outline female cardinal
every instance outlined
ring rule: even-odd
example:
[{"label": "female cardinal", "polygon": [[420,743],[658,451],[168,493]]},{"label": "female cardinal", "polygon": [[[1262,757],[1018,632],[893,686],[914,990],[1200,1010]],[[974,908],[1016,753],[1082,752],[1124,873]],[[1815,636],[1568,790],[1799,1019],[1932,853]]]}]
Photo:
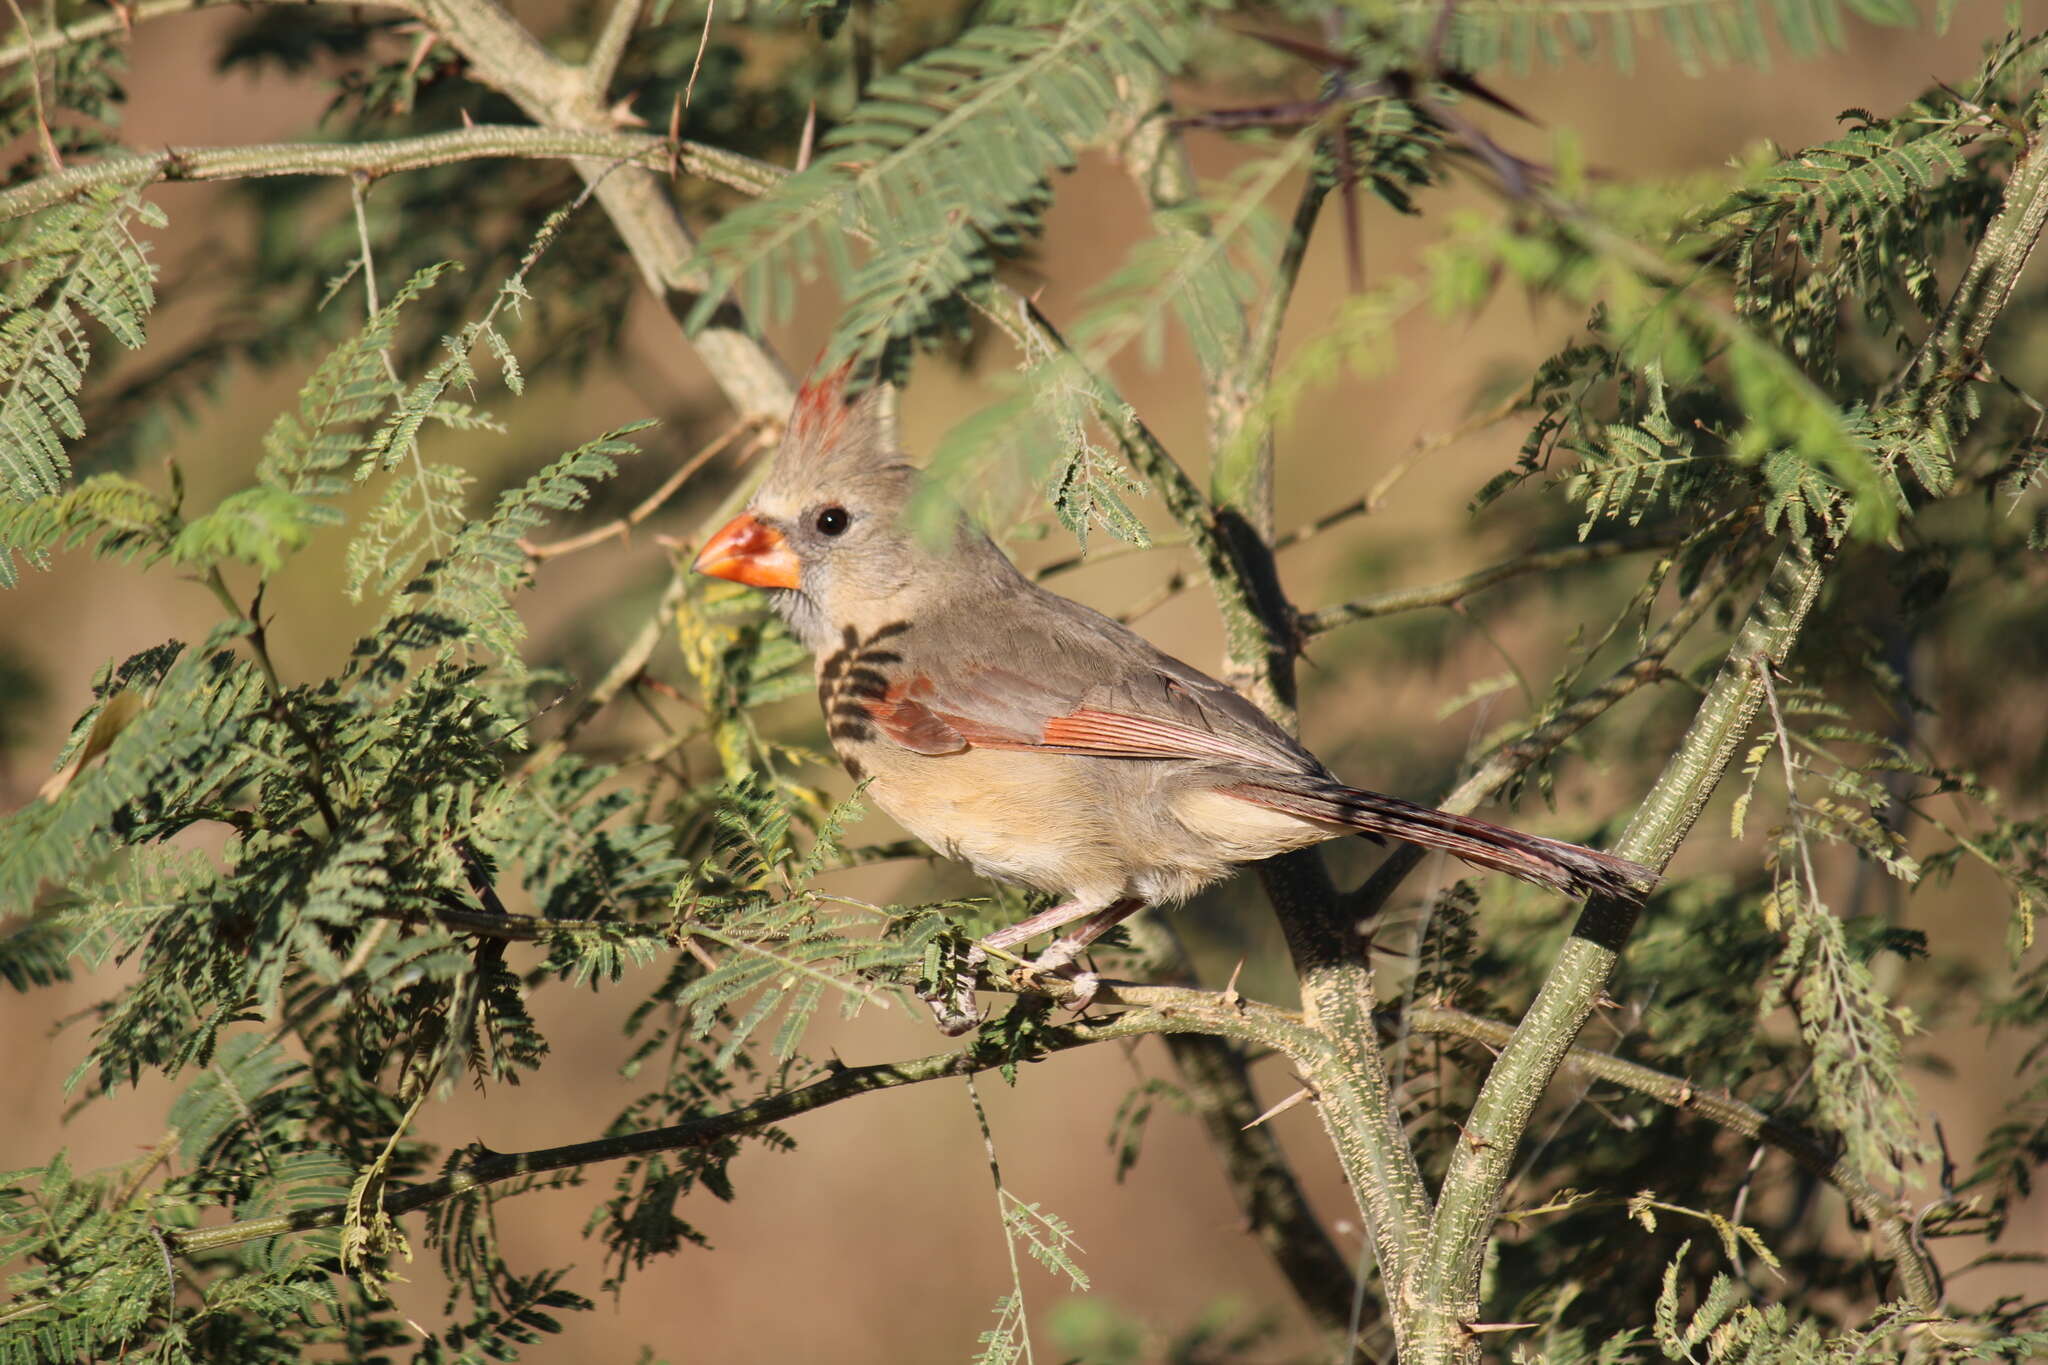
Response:
[{"label": "female cardinal", "polygon": [[[1390,836],[1577,897],[1598,894],[1638,899],[1655,874],[1618,857],[1346,786],[1297,741],[1227,686],[1157,649],[1122,624],[1031,583],[985,535],[963,519],[938,543],[905,523],[920,475],[894,445],[880,384],[849,398],[845,368],[804,385],[769,473],[748,507],[707,542],[695,563],[697,571],[761,588],[817,661],[818,688],[832,743],[848,769],[907,830],[981,874],[1057,894],[1060,903],[984,939],[982,948],[1009,948],[1042,933],[1066,929],[1032,965],[1045,972],[1067,967],[1091,941],[1142,906],[1182,900],[1238,866],[1343,835]],[[939,1009],[941,1026],[958,1033],[976,1022],[963,1000]]]}]

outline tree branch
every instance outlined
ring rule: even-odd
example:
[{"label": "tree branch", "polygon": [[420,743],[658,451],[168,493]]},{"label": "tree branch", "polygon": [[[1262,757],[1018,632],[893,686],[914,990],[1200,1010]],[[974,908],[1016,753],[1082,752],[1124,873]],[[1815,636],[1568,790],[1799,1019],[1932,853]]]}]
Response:
[{"label": "tree branch", "polygon": [[1431,607],[1450,607],[1475,593],[1511,579],[1597,563],[1640,551],[1670,548],[1678,542],[1669,536],[1640,536],[1532,552],[1435,585],[1386,591],[1303,614],[1297,619],[1297,631],[1305,639],[1338,627],[1377,617]]},{"label": "tree branch", "polygon": [[1251,374],[1262,377],[1271,375],[1276,361],[1281,331],[1305,261],[1315,225],[1333,182],[1322,177],[1311,159],[1288,233],[1257,316],[1249,325],[1245,349],[1245,369]]},{"label": "tree branch", "polygon": [[1448,429],[1420,434],[1364,495],[1318,516],[1310,522],[1276,538],[1272,546],[1276,552],[1294,547],[1354,517],[1375,513],[1396,484],[1428,456],[1448,447],[1470,435],[1500,423],[1522,406],[1525,400],[1521,392],[1510,394],[1488,409],[1473,415]]},{"label": "tree branch", "polygon": [[[1429,1216],[1429,1199],[1404,1129],[1372,1020],[1376,1004],[1370,971],[1356,940],[1342,933],[1327,916],[1338,895],[1321,856],[1307,851],[1260,863],[1259,876],[1288,940],[1301,985],[1305,1019],[1336,1053],[1326,1075],[1311,1078],[1321,1102],[1317,1109],[1346,1173],[1378,1255],[1385,1284],[1398,1286],[1417,1253]],[[1270,438],[1246,443],[1238,437],[1270,380],[1270,356],[1255,355],[1253,322],[1241,312],[1211,320],[1221,331],[1196,349],[1204,356],[1212,470],[1205,518],[1169,504],[1169,509],[1195,539],[1226,635],[1223,677],[1290,729],[1295,719],[1293,612],[1273,564],[1273,446]],[[1208,229],[1183,212],[1193,197],[1193,178],[1163,90],[1133,93],[1133,131],[1118,150],[1127,173],[1145,197],[1162,232],[1199,236]],[[1312,204],[1297,212],[1298,235],[1305,241]]]},{"label": "tree branch", "polygon": [[672,143],[649,134],[612,131],[569,131],[514,125],[477,125],[467,129],[378,142],[350,143],[293,142],[219,147],[170,147],[146,154],[115,155],[38,178],[0,193],[0,221],[16,218],[70,199],[100,185],[142,186],[171,182],[203,182],[296,175],[379,178],[386,175],[471,160],[498,158],[546,159],[599,158],[610,164],[658,168],[674,163],[692,176],[759,193],[752,160],[697,143]]},{"label": "tree branch", "polygon": [[[119,7],[109,5],[107,13],[29,32],[14,42],[0,48],[0,69],[26,60],[33,54],[46,53],[55,48],[116,32],[126,32],[138,24],[162,17],[217,5],[240,4],[246,0],[138,0],[132,4]],[[361,0],[362,7],[391,9],[412,13],[412,6],[404,0]],[[330,2],[326,0],[271,0],[277,4],[306,6]]]},{"label": "tree branch", "polygon": [[[1037,1049],[1028,1057],[1017,1057],[1007,1039],[985,1038],[964,1049],[897,1062],[855,1067],[836,1066],[821,1080],[714,1115],[635,1133],[521,1153],[497,1153],[477,1145],[463,1167],[432,1181],[386,1191],[382,1211],[391,1217],[413,1212],[508,1179],[654,1153],[701,1148],[859,1095],[979,1072],[1115,1039],[1201,1029],[1237,1036],[1272,1047],[1319,1050],[1320,1042],[1283,1011],[1245,1001],[1230,1002],[1203,992],[1141,986],[1118,998],[1141,998],[1147,1003],[1112,1018],[1044,1029],[1033,1035]],[[250,1241],[342,1224],[349,1206],[340,1203],[179,1232],[170,1237],[175,1251],[187,1257]]]},{"label": "tree branch", "polygon": [[[1559,1073],[1616,1084],[1685,1113],[1696,1114],[1732,1132],[1779,1148],[1805,1169],[1837,1188],[1859,1216],[1876,1228],[1914,1303],[1938,1302],[1938,1273],[1915,1237],[1910,1210],[1870,1185],[1824,1138],[1729,1096],[1700,1091],[1690,1081],[1595,1050],[1574,1046],[1559,1065]],[[1498,1051],[1513,1039],[1514,1026],[1453,1009],[1418,1006],[1407,1011],[1402,1020],[1413,1032],[1466,1038]]]},{"label": "tree branch", "polygon": [[762,425],[758,417],[742,417],[685,461],[652,493],[624,515],[591,530],[543,544],[530,544],[521,540],[521,547],[531,560],[540,562],[591,547],[613,538],[625,538],[631,529],[660,508],[712,459],[732,445],[737,439]]},{"label": "tree branch", "polygon": [[[1127,422],[1115,424],[1116,436],[1130,464],[1151,486],[1171,516],[1186,531],[1217,601],[1227,635],[1234,631],[1248,649],[1255,644],[1264,653],[1269,640],[1278,639],[1258,626],[1259,611],[1210,500],[1144,422],[1134,416]],[[1016,320],[1002,319],[1003,308],[984,309],[1028,355],[1035,345],[1073,355],[1064,337],[1036,304],[1004,289],[1000,293],[1019,310]],[[1098,406],[1105,412],[1129,411],[1108,380],[1090,370],[1083,370]]]},{"label": "tree branch", "polygon": [[[1310,1206],[1271,1126],[1255,1122],[1264,1110],[1255,1093],[1242,1046],[1215,1035],[1187,1031],[1162,1037],[1191,1105],[1222,1162],[1226,1179],[1251,1234],[1260,1240],[1310,1318],[1330,1337],[1349,1334],[1357,1291],[1354,1268]],[[1166,915],[1150,910],[1130,922],[1129,931],[1141,957],[1141,971],[1150,980],[1191,987],[1196,979],[1179,935]],[[1377,1302],[1367,1301],[1367,1321],[1376,1317]]]},{"label": "tree branch", "polygon": [[[535,122],[549,128],[586,133],[612,132],[613,118],[603,99],[592,94],[584,70],[557,59],[494,0],[418,0],[423,17],[470,63],[474,78],[511,98]],[[645,167],[578,158],[577,170],[591,184],[649,287],[681,328],[709,281],[695,266],[695,243],[658,173]],[[794,387],[785,368],[731,306],[688,338],[693,348],[739,415],[780,422],[794,399]]]},{"label": "tree branch", "polygon": [[1899,376],[1896,388],[1908,391],[1919,389],[1945,396],[1975,376],[1988,335],[2009,302],[2026,265],[2048,224],[2048,141],[2048,129],[2036,127],[2010,177],[2002,207],[1989,224],[1941,318]]},{"label": "tree branch", "polygon": [[[650,287],[681,324],[707,282],[692,266],[694,244],[652,167],[675,160],[692,173],[757,195],[771,182],[759,176],[759,164],[694,144],[675,147],[648,135],[620,133],[591,78],[615,60],[637,14],[634,0],[620,0],[607,22],[589,68],[572,66],[552,54],[494,0],[409,0],[389,7],[418,15],[468,61],[475,80],[510,97],[542,128],[471,130],[381,144],[382,155],[357,148],[292,146],[175,152],[98,162],[73,178],[49,177],[0,195],[0,218],[18,216],[100,184],[281,174],[379,174],[479,155],[545,155],[574,157],[585,179],[599,182],[598,195]],[[691,338],[693,346],[740,415],[780,420],[795,394],[786,370],[736,318],[723,314]],[[142,0],[139,16],[154,17],[225,0]],[[49,39],[69,42],[110,30],[110,22],[96,19],[50,31]],[[48,45],[38,38],[4,50],[7,60],[19,60]],[[564,136],[598,139],[584,144],[546,141]],[[417,161],[390,152],[409,148]]]},{"label": "tree branch", "polygon": [[[1464,1326],[1476,1320],[1485,1248],[1528,1118],[1602,994],[1635,923],[1638,907],[1597,899],[1589,901],[1540,991],[1486,1078],[1443,1182],[1426,1258],[1416,1274],[1421,1310],[1432,1320],[1422,1361],[1472,1358]],[[1784,661],[1814,604],[1824,575],[1824,561],[1788,545],[1696,715],[1688,733],[1613,851],[1660,870],[1689,833],[1752,724],[1764,692],[1763,671]],[[1930,401],[1945,402],[1975,372],[1975,357],[2048,221],[2048,159],[2041,130],[2036,129],[1939,328],[1894,384],[1919,411]],[[1906,1257],[1899,1266],[1918,1307],[1935,1308],[1939,1288]]]},{"label": "tree branch", "polygon": [[[1750,565],[1750,556],[1738,554],[1723,557],[1707,567],[1691,592],[1635,655],[1601,683],[1524,734],[1495,746],[1463,781],[1435,803],[1441,809],[1458,814],[1471,813],[1627,696],[1670,675],[1666,664],[1671,652]],[[1420,848],[1404,844],[1390,851],[1372,875],[1341,899],[1341,914],[1354,921],[1376,918],[1407,875],[1428,855]]]},{"label": "tree branch", "polygon": [[[1433,1324],[1425,1337],[1432,1347],[1422,1361],[1464,1359],[1465,1326],[1479,1319],[1479,1270],[1517,1150],[1530,1116],[1604,990],[1640,907],[1598,898],[1590,901],[1524,1017],[1487,1076],[1445,1173],[1426,1257],[1416,1277],[1418,1311]],[[1816,598],[1822,574],[1820,562],[1788,548],[1752,611],[1684,739],[1613,851],[1659,871],[1692,827],[1743,739],[1760,698],[1753,669],[1785,659]]]},{"label": "tree branch", "polygon": [[583,76],[589,95],[601,102],[605,100],[643,9],[644,0],[613,0],[613,4],[583,66]]}]

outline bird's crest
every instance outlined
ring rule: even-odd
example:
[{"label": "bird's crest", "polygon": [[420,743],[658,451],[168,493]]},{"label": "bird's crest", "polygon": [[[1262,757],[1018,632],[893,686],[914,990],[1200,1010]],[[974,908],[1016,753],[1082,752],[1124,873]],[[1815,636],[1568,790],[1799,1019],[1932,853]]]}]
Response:
[{"label": "bird's crest", "polygon": [[854,374],[854,363],[849,361],[829,371],[813,370],[797,393],[770,480],[776,483],[846,478],[905,465],[896,433],[894,389],[878,376],[857,393],[848,393]]}]

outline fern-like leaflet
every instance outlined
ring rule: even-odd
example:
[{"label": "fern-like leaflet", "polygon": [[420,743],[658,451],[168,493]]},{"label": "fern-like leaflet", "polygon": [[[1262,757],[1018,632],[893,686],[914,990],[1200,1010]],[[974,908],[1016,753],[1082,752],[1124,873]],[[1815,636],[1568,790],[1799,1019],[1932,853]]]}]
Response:
[{"label": "fern-like leaflet", "polygon": [[[10,275],[0,298],[0,469],[7,477],[0,496],[16,502],[59,494],[71,471],[64,443],[85,434],[77,399],[92,355],[88,323],[96,323],[130,350],[143,345],[147,315],[155,305],[154,267],[135,227],[162,227],[163,213],[122,188],[102,187],[74,202],[60,205],[30,220],[0,252],[0,264]],[[16,578],[8,542],[0,539],[0,587],[12,586]]]},{"label": "fern-like leaflet", "polygon": [[[996,260],[1035,232],[1048,200],[1046,177],[1110,134],[1134,81],[1154,81],[1180,67],[1190,35],[1179,0],[1090,0],[1049,31],[993,23],[973,29],[956,42],[878,80],[846,123],[828,137],[819,163],[783,182],[773,193],[730,214],[705,235],[700,253],[714,280],[692,318],[701,326],[730,288],[737,287],[752,312],[770,319],[788,314],[797,280],[815,275],[820,257],[829,262],[847,303],[823,363],[878,357],[888,342],[920,333],[943,318],[946,302],[987,280]],[[874,248],[858,263],[843,240],[849,230],[868,236]]]}]

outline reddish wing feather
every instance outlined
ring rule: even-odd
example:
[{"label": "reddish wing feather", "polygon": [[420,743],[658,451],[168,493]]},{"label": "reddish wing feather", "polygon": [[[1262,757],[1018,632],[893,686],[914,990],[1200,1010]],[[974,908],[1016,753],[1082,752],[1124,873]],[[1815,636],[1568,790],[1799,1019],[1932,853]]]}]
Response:
[{"label": "reddish wing feather", "polygon": [[970,744],[953,726],[920,703],[913,701],[876,700],[862,703],[862,707],[881,733],[900,746],[921,754],[936,756],[963,752]]},{"label": "reddish wing feather", "polygon": [[[1219,761],[1270,770],[1286,758],[1258,739],[1154,714],[1076,703],[1074,695],[1031,675],[999,667],[980,667],[937,679],[925,673],[898,679],[856,703],[886,738],[916,752],[937,755],[957,752],[964,747],[1129,759]],[[1154,679],[1170,693],[1186,694],[1187,688],[1167,674]]]},{"label": "reddish wing feather", "polygon": [[881,697],[863,699],[857,703],[882,734],[895,743],[919,753],[936,756],[960,752],[969,747],[1014,750],[1040,749],[1046,746],[1016,729],[940,708],[928,703],[936,691],[931,679],[922,676],[892,684]]},{"label": "reddish wing feather", "polygon": [[853,703],[886,738],[900,746],[922,754],[937,756],[961,752],[968,747],[967,739],[923,701],[933,690],[930,681],[921,677],[893,683],[878,695],[870,694],[853,698]]},{"label": "reddish wing feather", "polygon": [[1273,755],[1257,746],[1211,731],[1156,717],[1081,707],[1068,714],[1047,720],[1042,733],[1043,744],[1063,751],[1132,758],[1204,758],[1249,763],[1262,768],[1272,767]]},{"label": "reddish wing feather", "polygon": [[1038,736],[948,709],[943,703],[927,704],[922,698],[932,696],[933,685],[921,677],[911,683],[894,685],[884,697],[861,702],[862,708],[887,738],[917,752],[935,755],[953,753],[967,747],[1020,751],[1025,750],[1123,759],[1217,759],[1269,768],[1272,756],[1251,745],[1210,731],[1154,717],[1082,707],[1045,721]]}]

